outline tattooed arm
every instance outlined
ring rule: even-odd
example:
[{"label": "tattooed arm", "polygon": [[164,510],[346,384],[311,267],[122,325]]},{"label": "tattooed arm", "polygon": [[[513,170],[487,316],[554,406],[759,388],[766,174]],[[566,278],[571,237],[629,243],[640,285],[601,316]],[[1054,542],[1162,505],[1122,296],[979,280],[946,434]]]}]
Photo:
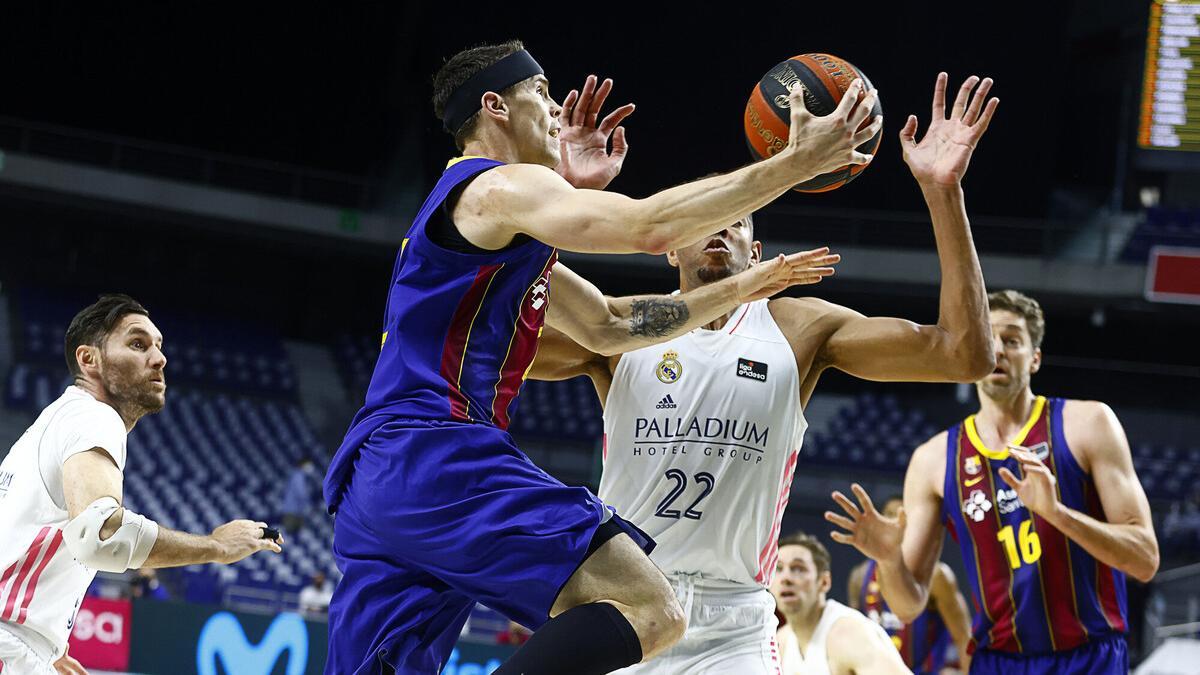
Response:
[{"label": "tattooed arm", "polygon": [[[611,356],[665,341],[712,321],[746,302],[768,297],[791,285],[813,283],[832,273],[830,265],[838,259],[823,248],[765,261],[729,278],[678,295],[655,295],[612,298],[604,296],[595,286],[560,263],[554,265],[550,305],[546,322],[588,352],[603,356]],[[543,359],[542,367],[550,367]]]}]

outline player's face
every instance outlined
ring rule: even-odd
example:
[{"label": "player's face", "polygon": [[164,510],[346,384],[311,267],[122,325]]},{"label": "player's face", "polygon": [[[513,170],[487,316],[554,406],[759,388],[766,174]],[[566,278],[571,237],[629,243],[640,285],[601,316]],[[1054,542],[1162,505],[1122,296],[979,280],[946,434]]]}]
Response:
[{"label": "player's face", "polygon": [[102,348],[99,372],[102,386],[115,407],[130,406],[138,415],[160,411],[164,407],[166,388],[164,370],[167,360],[162,351],[162,335],[149,318],[141,315],[132,314],[124,317],[109,335]]},{"label": "player's face", "polygon": [[814,608],[829,590],[831,581],[829,571],[820,572],[814,562],[811,551],[804,546],[792,545],[779,548],[776,570],[770,589],[782,611],[786,614],[795,614],[804,613]]},{"label": "player's face", "polygon": [[1032,375],[1040,368],[1041,350],[1034,349],[1026,321],[1023,316],[1007,310],[995,310],[990,313],[990,321],[996,358],[996,369],[977,384],[981,394],[998,399],[1009,398],[1028,387]]},{"label": "player's face", "polygon": [[753,239],[753,229],[744,219],[729,226],[712,236],[701,240],[687,247],[668,252],[668,259],[671,264],[680,268],[694,286],[715,282],[738,273],[757,263],[761,256],[761,243]]},{"label": "player's face", "polygon": [[563,108],[550,97],[548,80],[540,74],[521,83],[504,99],[509,106],[509,129],[517,141],[522,162],[539,164],[553,168],[558,166],[560,159],[560,147],[558,137],[560,130],[559,117]]}]

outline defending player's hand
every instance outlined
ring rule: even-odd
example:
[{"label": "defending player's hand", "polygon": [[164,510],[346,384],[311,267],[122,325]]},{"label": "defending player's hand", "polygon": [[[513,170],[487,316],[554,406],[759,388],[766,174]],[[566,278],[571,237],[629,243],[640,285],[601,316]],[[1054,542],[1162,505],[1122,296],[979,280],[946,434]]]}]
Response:
[{"label": "defending player's hand", "polygon": [[960,85],[950,116],[946,117],[945,98],[948,75],[943,72],[938,75],[935,86],[930,125],[919,144],[915,139],[918,123],[916,115],[910,115],[900,133],[903,158],[916,179],[924,186],[957,186],[965,174],[975,146],[986,130],[998,105],[998,98],[986,99],[993,83],[990,78],[969,77]]},{"label": "defending player's hand", "polygon": [[276,540],[263,538],[266,523],[247,520],[236,520],[217,527],[210,536],[218,544],[219,556],[214,562],[229,564],[239,561],[258,551],[267,550],[280,554],[283,541],[282,535]]},{"label": "defending player's hand", "polygon": [[850,164],[866,164],[873,157],[855,149],[875,136],[882,126],[883,116],[877,116],[867,126],[862,126],[869,116],[877,98],[877,90],[872,89],[862,96],[864,84],[861,79],[854,79],[833,112],[825,116],[816,116],[809,112],[804,101],[804,86],[798,83],[789,92],[790,122],[787,151],[792,158],[800,180],[845,167]]},{"label": "defending player's hand", "polygon": [[[614,85],[611,79],[605,79],[597,88],[597,77],[589,74],[581,91],[571,90],[563,101],[559,137],[561,155],[557,172],[575,187],[602,190],[620,173],[628,148],[624,127],[619,125],[636,107],[630,102],[609,113],[597,126],[597,117]],[[608,147],[610,136],[612,140],[611,154]]]},{"label": "defending player's hand", "polygon": [[1004,466],[997,471],[1002,479],[1015,490],[1021,502],[1032,512],[1049,519],[1060,504],[1056,491],[1056,477],[1034,452],[1022,446],[1009,444],[1008,448],[1011,456],[1018,460],[1022,476],[1020,479]]},{"label": "defending player's hand", "polygon": [[751,266],[733,277],[735,281],[739,299],[743,303],[770,297],[790,286],[813,284],[820,282],[823,278],[835,274],[832,266],[840,262],[840,254],[830,253],[828,246],[816,249],[787,255],[781,254],[775,258]]},{"label": "defending player's hand", "polygon": [[853,546],[866,556],[878,561],[899,558],[906,520],[902,507],[895,518],[888,517],[877,511],[869,495],[859,484],[855,483],[851,488],[858,500],[856,504],[839,491],[832,492],[832,497],[844,510],[845,516],[829,511],[824,514],[826,520],[843,529],[847,532],[833,531],[830,537],[840,543]]},{"label": "defending player's hand", "polygon": [[83,665],[67,653],[63,653],[65,654],[53,663],[53,667],[58,675],[87,675],[87,672]]}]

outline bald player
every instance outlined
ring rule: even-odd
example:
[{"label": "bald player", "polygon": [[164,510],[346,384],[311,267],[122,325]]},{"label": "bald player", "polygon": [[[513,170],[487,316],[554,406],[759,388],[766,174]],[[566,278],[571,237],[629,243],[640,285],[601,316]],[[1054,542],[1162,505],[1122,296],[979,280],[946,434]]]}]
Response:
[{"label": "bald player", "polygon": [[[665,571],[688,615],[689,628],[682,642],[659,658],[632,670],[639,673],[692,673],[708,667],[714,672],[773,673],[774,602],[766,589],[775,568],[779,530],[807,424],[803,412],[822,373],[831,367],[870,380],[971,381],[992,370],[983,279],[972,241],[960,181],[998,103],[994,98],[986,103],[992,80],[965,79],[947,117],[945,99],[947,76],[942,72],[935,81],[930,128],[918,144],[916,116],[911,116],[899,134],[905,160],[924,195],[932,220],[942,272],[939,320],[927,326],[896,318],[871,317],[816,298],[781,298],[745,303],[661,345],[629,351],[603,350],[548,329],[531,375],[539,379],[561,379],[583,374],[592,378],[605,408],[605,458],[600,497],[659,542],[650,558]],[[693,244],[669,250],[666,260],[679,270],[679,289],[684,294],[718,285],[760,265],[761,243],[755,240],[751,217],[743,217]],[[736,608],[736,621],[726,619],[727,608]],[[551,324],[560,305],[551,306]]]}]

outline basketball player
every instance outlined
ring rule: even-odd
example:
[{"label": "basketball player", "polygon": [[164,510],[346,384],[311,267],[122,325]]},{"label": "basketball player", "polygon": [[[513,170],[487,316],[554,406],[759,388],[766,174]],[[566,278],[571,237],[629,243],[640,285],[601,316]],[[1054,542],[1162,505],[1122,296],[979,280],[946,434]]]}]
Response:
[{"label": "basketball player", "polygon": [[857,83],[838,110],[820,119],[806,112],[799,87],[790,92],[793,136],[786,149],[764,162],[637,200],[601,190],[619,170],[626,145],[617,125],[628,105],[596,123],[608,87],[589,78],[581,93],[568,95],[566,111],[551,98],[544,72],[518,41],[469,49],[452,57],[435,76],[435,109],[465,155],[451,163],[420,210],[398,255],[385,312],[383,344],[366,399],[331,464],[323,490],[330,509],[336,511],[334,551],[343,576],[330,607],[330,673],[439,673],[476,600],[537,631],[498,673],[605,673],[656,655],[683,634],[684,616],[666,581],[645,554],[653,541],[583,488],[569,488],[537,468],[519,451],[506,431],[520,385],[533,359],[548,307],[556,307],[551,325],[598,352],[615,353],[663,341],[715,319],[741,304],[832,272],[827,249],[775,259],[763,267],[681,296],[606,299],[590,284],[557,262],[557,248],[591,252],[663,252],[714,234],[809,177],[870,158],[853,149],[877,133],[882,120],[867,121],[876,96]]},{"label": "basketball player", "polygon": [[130,569],[178,566],[210,562],[233,563],[261,550],[281,551],[279,543],[267,538],[266,523],[238,520],[222,525],[205,537],[173,531],[121,506],[123,473],[126,462],[126,437],[141,417],[163,409],[166,389],[161,335],[143,307],[127,295],[106,295],[74,316],[65,335],[65,358],[74,381],[59,399],[45,408],[0,464],[0,592],[0,674],[31,674],[84,672],[79,664],[64,653],[76,612],[97,571],[122,572]]},{"label": "basketball player", "polygon": [[[919,144],[915,142],[916,118],[911,116],[900,134],[905,159],[922,190],[931,213],[942,269],[940,323],[923,327],[902,319],[874,318],[813,298],[781,298],[744,304],[695,330],[661,345],[612,356],[549,330],[534,368],[534,377],[551,380],[589,374],[605,406],[605,462],[599,491],[602,498],[659,542],[652,558],[668,575],[677,596],[690,611],[688,633],[680,645],[635,672],[687,673],[704,672],[773,673],[774,602],[766,589],[775,566],[777,537],[806,425],[803,412],[822,372],[830,367],[873,380],[970,381],[991,370],[983,279],[971,239],[960,181],[997,104],[995,98],[984,105],[992,81],[969,78],[960,88],[949,120],[945,110],[946,75],[940,74],[934,90],[932,126]],[[668,262],[679,269],[680,289],[685,293],[712,287],[758,266],[762,245],[754,240],[752,219],[745,217],[712,236],[667,252]],[[736,606],[734,626],[725,613]],[[550,323],[562,305],[551,306]]]},{"label": "basketball player", "polygon": [[1126,436],[1113,411],[1102,402],[1035,397],[1029,382],[1040,366],[1045,323],[1037,301],[1009,289],[988,296],[997,368],[976,383],[981,410],[920,446],[912,455],[905,480],[903,507],[895,518],[878,514],[865,490],[855,484],[858,505],[839,493],[833,495],[846,514],[826,513],[827,519],[848,531],[833,533],[837,541],[853,545],[877,562],[884,599],[901,620],[910,621],[925,608],[947,521],[961,548],[977,610],[972,641],[971,673],[1128,673],[1125,574],[1144,582],[1153,578],[1160,560],[1147,499],[1135,473]]},{"label": "basketball player", "polygon": [[[877,562],[868,559],[855,567],[850,575],[847,597],[850,605],[881,625],[891,637],[907,666],[919,674],[938,675],[944,671],[954,673],[967,671],[969,664],[967,650],[970,637],[970,619],[968,607],[951,568],[943,562],[938,562],[933,572],[928,605],[914,621],[907,623],[899,620],[882,597],[877,576]],[[894,496],[885,501],[883,513],[893,518],[902,506],[902,496]],[[952,643],[958,652],[957,663],[946,659]]]},{"label": "basketball player", "polygon": [[826,597],[831,587],[830,554],[816,537],[798,532],[779,540],[779,556],[770,590],[785,621],[776,633],[781,665],[779,671],[784,675],[883,675],[910,673],[885,631],[877,624],[858,611]]}]

